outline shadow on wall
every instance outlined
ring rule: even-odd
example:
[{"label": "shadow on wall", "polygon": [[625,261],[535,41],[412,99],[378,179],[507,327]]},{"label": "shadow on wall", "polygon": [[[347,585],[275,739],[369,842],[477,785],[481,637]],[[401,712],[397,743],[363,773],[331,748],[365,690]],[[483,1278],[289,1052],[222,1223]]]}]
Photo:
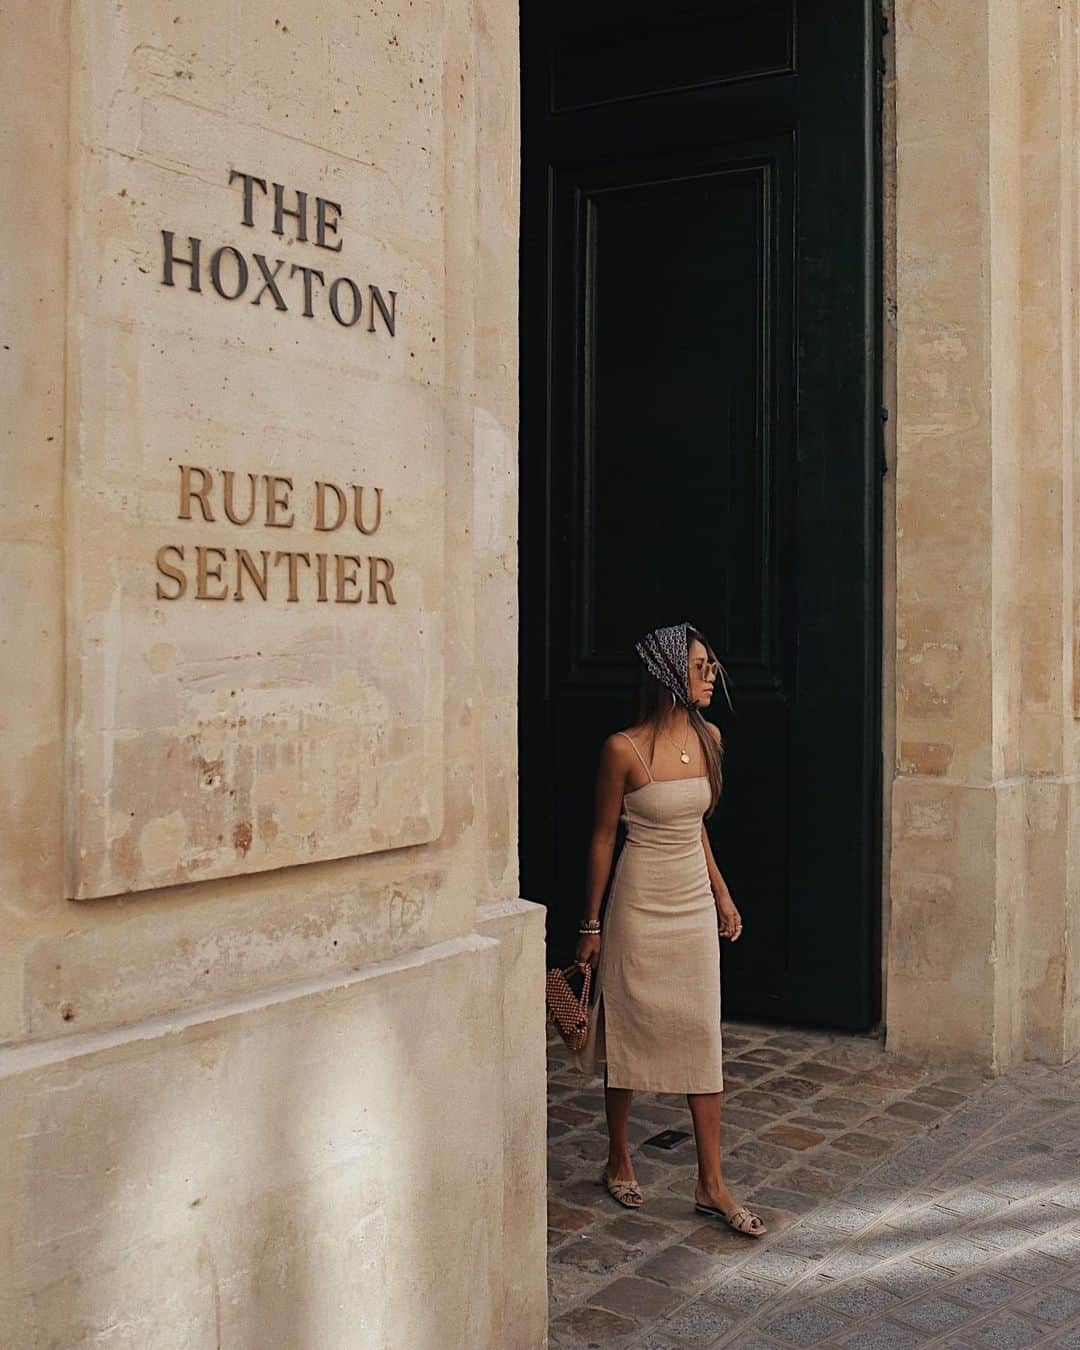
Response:
[{"label": "shadow on wall", "polygon": [[143,1350],[150,1345],[237,1350],[425,1350],[492,1345],[493,1272],[502,1203],[501,1029],[489,1006],[498,948],[482,939],[464,939],[443,957],[278,1001],[38,1070],[15,1108],[21,1174],[37,1179],[18,1230],[28,1238],[12,1263],[21,1293],[20,1346],[64,1346],[66,1350]]}]

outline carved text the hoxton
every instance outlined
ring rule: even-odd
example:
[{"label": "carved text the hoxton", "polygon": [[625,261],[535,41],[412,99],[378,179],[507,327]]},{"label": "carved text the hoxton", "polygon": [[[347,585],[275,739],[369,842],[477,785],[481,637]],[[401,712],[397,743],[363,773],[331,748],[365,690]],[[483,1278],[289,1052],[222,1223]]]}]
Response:
[{"label": "carved text the hoxton", "polygon": [[[353,278],[343,274],[327,279],[325,268],[296,263],[287,266],[285,258],[268,259],[263,252],[253,251],[249,257],[232,243],[208,248],[201,237],[188,235],[184,244],[172,230],[162,229],[162,285],[174,287],[181,270],[185,270],[188,290],[202,294],[205,282],[219,297],[232,301],[251,296],[249,303],[261,307],[265,298],[278,311],[298,310],[303,317],[314,318],[317,309],[327,311],[341,327],[354,328],[366,314],[366,332],[376,332],[376,319],[391,337],[395,336],[397,291],[368,284],[365,291]],[[284,237],[288,218],[293,239],[336,254],[342,250],[342,240],[336,237],[342,216],[341,205],[316,195],[310,208],[308,193],[298,189],[291,192],[295,205],[287,205],[285,186],[235,169],[230,171],[229,184],[241,181],[243,197],[242,225],[253,227],[260,202],[276,236]]]}]

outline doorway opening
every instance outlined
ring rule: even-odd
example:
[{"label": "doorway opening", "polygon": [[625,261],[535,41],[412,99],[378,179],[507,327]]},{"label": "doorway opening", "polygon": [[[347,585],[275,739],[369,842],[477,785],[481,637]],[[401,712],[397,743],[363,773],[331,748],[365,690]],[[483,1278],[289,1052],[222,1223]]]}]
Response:
[{"label": "doorway opening", "polygon": [[569,959],[582,906],[597,754],[605,736],[635,720],[636,638],[651,627],[688,620],[707,633],[733,679],[734,710],[714,708],[726,742],[724,798],[708,825],[714,853],[746,922],[741,943],[724,947],[725,1008],[731,1015],[864,1031],[880,1017],[881,873],[881,419],[879,39],[875,5],[866,0],[695,0],[662,8],[635,1],[615,7],[522,0],[522,81],[520,662],[521,894],[548,905],[550,961]]}]

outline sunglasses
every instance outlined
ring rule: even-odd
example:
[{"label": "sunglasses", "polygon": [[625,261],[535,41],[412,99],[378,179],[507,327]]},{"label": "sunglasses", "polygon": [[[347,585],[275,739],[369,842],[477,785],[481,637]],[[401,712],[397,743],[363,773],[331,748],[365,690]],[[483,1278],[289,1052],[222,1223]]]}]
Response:
[{"label": "sunglasses", "polygon": [[717,661],[711,661],[704,659],[698,659],[693,664],[696,672],[702,679],[711,679],[715,680],[721,664]]}]

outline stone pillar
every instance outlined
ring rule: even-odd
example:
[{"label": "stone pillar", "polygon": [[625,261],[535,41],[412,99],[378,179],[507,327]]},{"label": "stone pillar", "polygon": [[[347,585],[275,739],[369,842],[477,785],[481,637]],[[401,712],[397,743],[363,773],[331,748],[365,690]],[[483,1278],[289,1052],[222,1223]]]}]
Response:
[{"label": "stone pillar", "polygon": [[[0,1345],[320,1350],[333,1345],[538,1350],[546,1339],[543,910],[516,898],[517,10],[488,0],[429,0],[390,8],[243,0],[228,6],[15,0],[0,13],[1,244],[5,268],[3,589],[0,925]],[[367,492],[358,525],[352,488]]]},{"label": "stone pillar", "polygon": [[1075,286],[1071,277],[1075,220],[1075,7],[993,0],[962,6],[930,7],[904,0],[896,6],[897,461],[896,466],[896,756],[891,808],[891,909],[887,943],[887,1030],[890,1047],[905,1053],[978,1062],[1000,1070],[1029,1055],[1059,1060],[1077,1049],[1075,947],[1068,941],[1076,910],[1071,872],[1076,729],[1071,698]]}]

